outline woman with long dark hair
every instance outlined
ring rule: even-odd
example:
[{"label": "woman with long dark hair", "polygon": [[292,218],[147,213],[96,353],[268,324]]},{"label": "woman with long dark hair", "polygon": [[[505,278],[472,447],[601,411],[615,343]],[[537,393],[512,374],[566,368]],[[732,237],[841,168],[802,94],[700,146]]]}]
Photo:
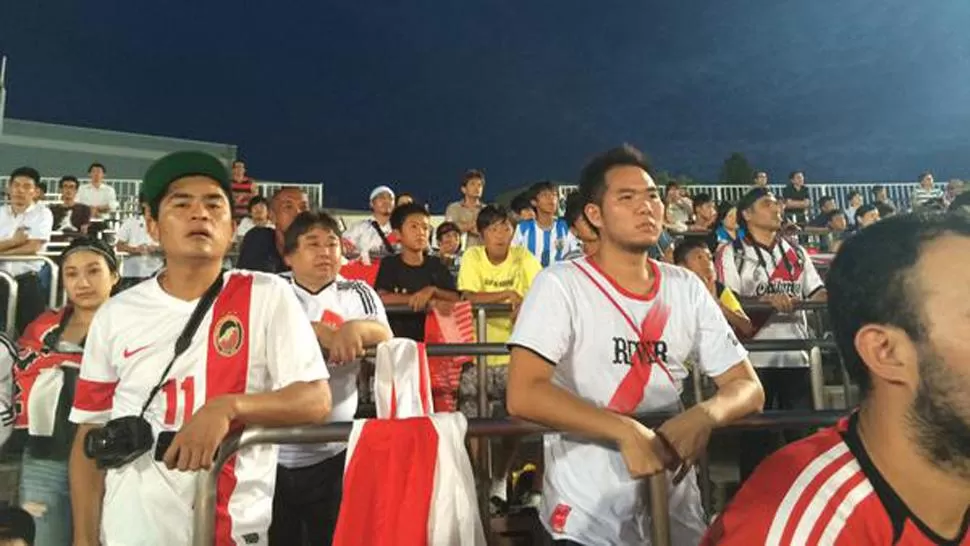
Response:
[{"label": "woman with long dark hair", "polygon": [[36,546],[57,546],[72,543],[71,509],[68,476],[68,459],[76,427],[68,421],[85,340],[89,326],[98,308],[107,301],[120,280],[117,258],[111,247],[102,241],[85,237],[73,240],[60,256],[61,281],[69,301],[62,309],[46,311],[28,325],[18,342],[19,353],[14,366],[15,406],[15,427],[25,442],[19,496],[22,508],[32,515],[36,524]]}]

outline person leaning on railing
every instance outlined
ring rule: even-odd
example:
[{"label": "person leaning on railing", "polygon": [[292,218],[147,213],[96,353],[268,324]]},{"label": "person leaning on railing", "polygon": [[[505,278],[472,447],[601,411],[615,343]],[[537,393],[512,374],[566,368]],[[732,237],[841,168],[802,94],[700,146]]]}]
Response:
[{"label": "person leaning on railing", "polygon": [[68,479],[68,458],[76,429],[67,419],[73,398],[82,354],[90,325],[95,313],[110,296],[120,280],[118,261],[112,249],[102,241],[86,238],[76,238],[60,255],[62,285],[67,295],[67,303],[63,309],[47,311],[31,323],[17,342],[19,352],[13,374],[14,386],[15,426],[25,444],[23,454],[19,496],[20,504],[36,519],[37,544],[70,544],[72,539],[71,508]]},{"label": "person leaning on railing", "polygon": [[[712,430],[761,409],[764,394],[746,353],[702,282],[688,270],[648,259],[646,252],[658,239],[664,222],[664,205],[641,153],[626,145],[595,157],[582,171],[579,190],[586,202],[583,212],[600,236],[600,246],[594,255],[551,266],[538,275],[525,300],[509,344],[511,351],[507,404],[509,413],[565,432],[544,436],[545,470],[540,520],[557,544],[641,545],[648,542],[643,478],[671,470],[669,491],[671,535],[675,546],[697,545],[707,525],[692,466],[704,452]],[[647,411],[681,411],[680,398],[688,357],[717,384],[718,393],[651,431],[633,417]]]},{"label": "person leaning on railing", "polygon": [[829,316],[843,365],[863,395],[859,408],[835,426],[777,451],[761,464],[710,528],[703,546],[729,546],[809,544],[911,546],[970,543],[968,512],[970,501],[970,378],[966,371],[970,350],[967,332],[970,327],[970,217],[958,214],[905,214],[881,221],[864,229],[844,243],[827,274]]}]

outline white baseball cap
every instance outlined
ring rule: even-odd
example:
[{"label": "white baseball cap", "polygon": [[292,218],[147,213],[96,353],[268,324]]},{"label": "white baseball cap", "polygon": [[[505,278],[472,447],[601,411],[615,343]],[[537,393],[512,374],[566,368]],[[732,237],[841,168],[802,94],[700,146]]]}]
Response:
[{"label": "white baseball cap", "polygon": [[385,185],[380,185],[382,186],[375,187],[370,194],[369,200],[372,201],[378,196],[384,193],[388,193],[390,195],[392,202],[395,198],[395,193],[390,187]]}]

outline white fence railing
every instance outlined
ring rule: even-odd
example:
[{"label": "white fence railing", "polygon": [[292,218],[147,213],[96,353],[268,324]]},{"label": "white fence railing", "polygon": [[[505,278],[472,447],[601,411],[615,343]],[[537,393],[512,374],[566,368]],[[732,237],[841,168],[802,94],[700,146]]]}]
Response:
[{"label": "white fence railing", "polygon": [[[858,191],[862,194],[864,202],[868,203],[873,201],[873,190],[877,185],[886,188],[888,197],[895,205],[898,211],[905,211],[910,209],[910,193],[917,187],[916,183],[905,182],[874,183],[816,183],[806,184],[814,207],[823,196],[830,196],[836,199],[839,207],[845,209],[848,205],[849,195],[853,190]],[[743,185],[693,184],[686,187],[691,195],[707,193],[717,202],[729,201],[734,202],[739,200],[753,186]],[[560,196],[563,197],[577,190],[577,186],[560,186]],[[775,184],[768,187],[779,196],[785,187],[785,184]],[[936,184],[939,189],[945,189],[946,183]]]},{"label": "white fence railing", "polygon": [[[138,196],[141,184],[141,179],[105,179],[105,183],[114,188],[119,202],[119,211],[123,217],[132,214],[138,210]],[[323,201],[323,184],[292,184],[272,182],[257,182],[257,186],[261,195],[268,198],[277,190],[283,187],[296,187],[302,189],[308,194],[311,205],[316,208],[322,207]],[[48,198],[52,201],[58,201],[60,197],[58,185],[60,178],[54,177],[42,177],[41,182],[46,184]],[[0,188],[5,188],[9,177],[0,175]],[[89,179],[79,179],[82,184],[89,182]]]}]

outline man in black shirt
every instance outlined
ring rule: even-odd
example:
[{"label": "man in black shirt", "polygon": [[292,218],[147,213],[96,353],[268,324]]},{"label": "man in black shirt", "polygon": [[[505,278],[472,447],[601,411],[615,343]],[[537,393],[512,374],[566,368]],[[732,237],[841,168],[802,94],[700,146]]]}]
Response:
[{"label": "man in black shirt", "polygon": [[400,241],[402,253],[382,258],[374,287],[385,305],[408,305],[416,314],[388,313],[390,326],[396,337],[404,337],[420,341],[424,339],[426,311],[429,305],[458,301],[459,297],[454,278],[440,260],[427,256],[430,227],[430,215],[424,207],[414,203],[399,206],[393,210],[390,219],[391,226]]},{"label": "man in black shirt", "polygon": [[786,219],[790,220],[796,223],[803,225],[808,222],[808,211],[811,207],[809,191],[805,185],[804,174],[800,171],[795,171],[790,174],[789,180],[789,184],[784,188],[782,196],[784,201]]},{"label": "man in black shirt", "polygon": [[239,255],[235,265],[239,268],[270,273],[280,273],[288,270],[281,253],[283,242],[283,235],[298,214],[309,210],[309,199],[304,191],[295,187],[284,187],[275,193],[271,200],[271,214],[275,227],[254,227],[247,232],[240,246]]}]

